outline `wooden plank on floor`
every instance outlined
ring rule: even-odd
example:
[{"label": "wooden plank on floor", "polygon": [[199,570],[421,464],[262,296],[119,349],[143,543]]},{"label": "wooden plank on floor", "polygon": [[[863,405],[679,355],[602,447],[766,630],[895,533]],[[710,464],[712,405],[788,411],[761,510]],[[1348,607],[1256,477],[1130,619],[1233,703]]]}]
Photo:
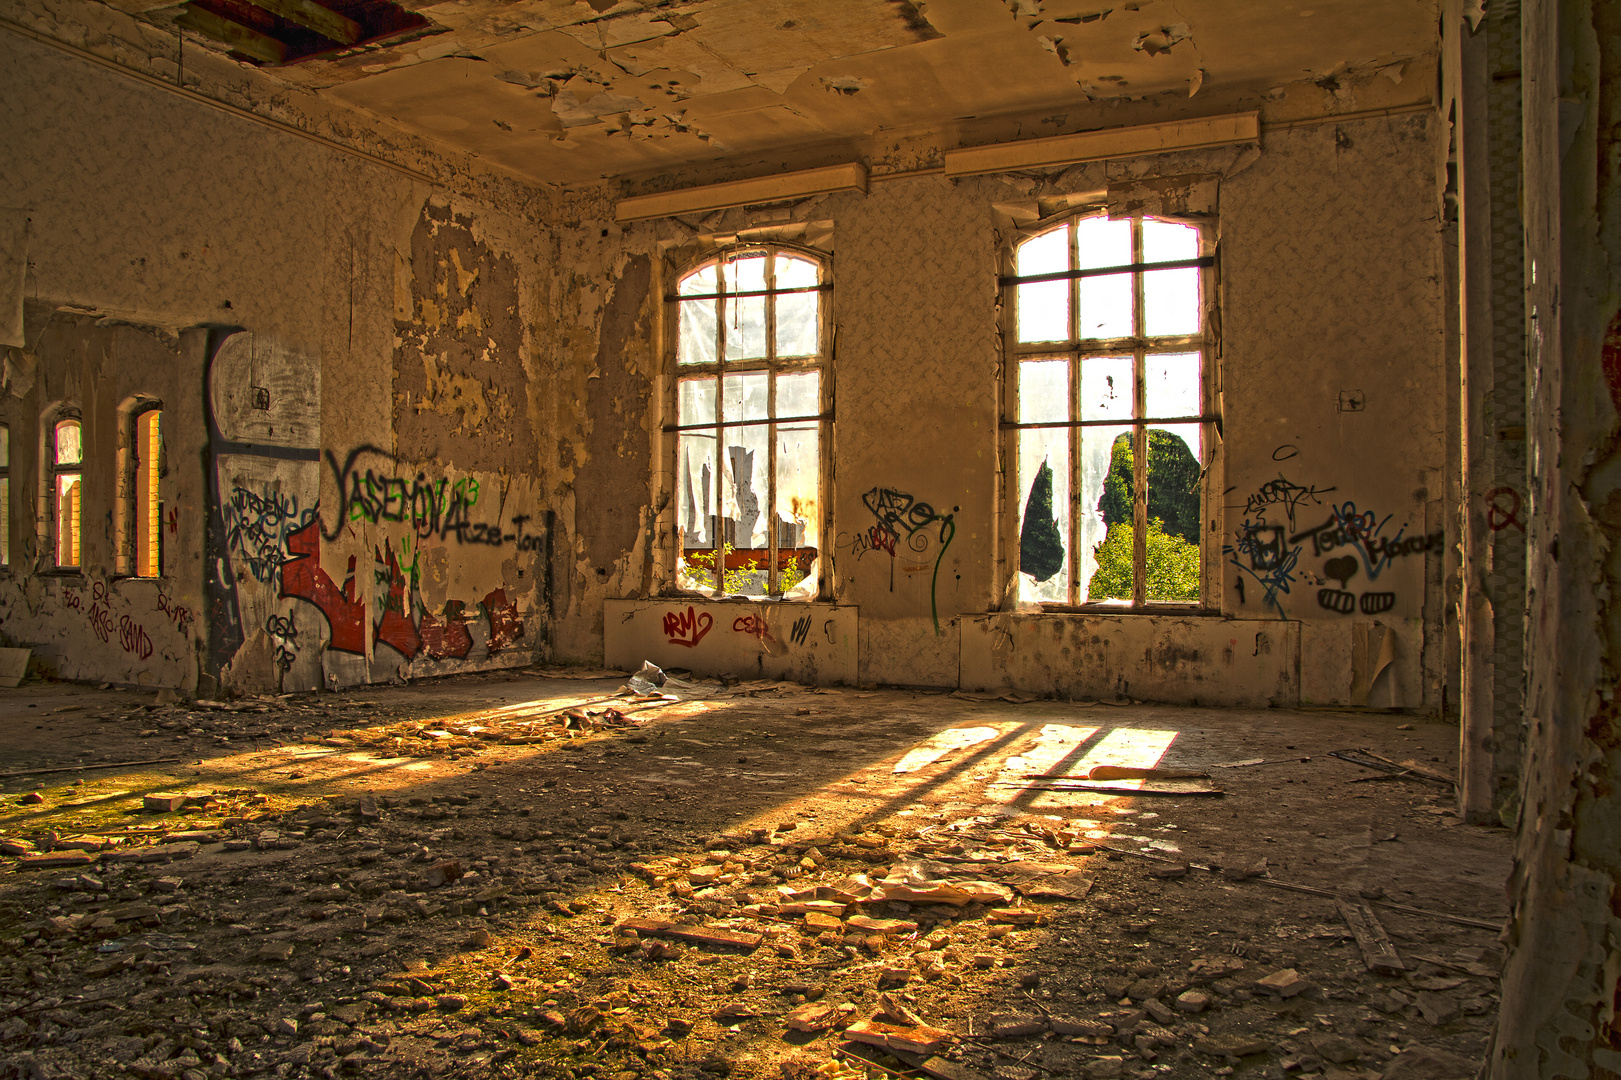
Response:
[{"label": "wooden plank on floor", "polygon": [[1339,901],[1338,906],[1340,914],[1353,934],[1363,954],[1365,965],[1370,972],[1391,974],[1401,973],[1408,970],[1385,931],[1368,905]]}]

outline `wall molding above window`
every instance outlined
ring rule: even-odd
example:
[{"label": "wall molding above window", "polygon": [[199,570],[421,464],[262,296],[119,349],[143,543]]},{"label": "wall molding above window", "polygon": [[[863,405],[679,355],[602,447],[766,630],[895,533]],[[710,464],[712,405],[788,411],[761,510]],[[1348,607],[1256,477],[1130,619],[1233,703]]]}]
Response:
[{"label": "wall molding above window", "polygon": [[868,170],[860,162],[814,169],[626,198],[617,202],[615,215],[618,222],[631,222],[694,213],[701,213],[734,207],[778,202],[844,191],[867,192]]},{"label": "wall molding above window", "polygon": [[1084,162],[1258,142],[1260,135],[1259,113],[1253,111],[1205,118],[1101,130],[947,151],[944,155],[944,175],[965,176],[1039,168]]}]

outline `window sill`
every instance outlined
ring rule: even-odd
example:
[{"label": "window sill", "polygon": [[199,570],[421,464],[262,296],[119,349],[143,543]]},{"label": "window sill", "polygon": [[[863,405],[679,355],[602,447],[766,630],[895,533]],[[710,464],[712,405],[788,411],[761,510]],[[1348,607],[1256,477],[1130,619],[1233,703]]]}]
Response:
[{"label": "window sill", "polygon": [[1171,616],[1209,618],[1220,618],[1225,617],[1221,610],[1194,604],[1162,604],[1133,607],[1113,605],[1076,605],[1042,604],[1039,611],[1022,611],[998,612],[998,614],[1121,616]]},{"label": "window sill", "polygon": [[764,597],[754,598],[742,596],[732,596],[716,597],[705,594],[681,591],[661,595],[658,600],[700,602],[712,604],[749,605],[766,604],[799,604],[832,603],[832,600],[819,597],[808,597],[789,599],[781,597]]}]

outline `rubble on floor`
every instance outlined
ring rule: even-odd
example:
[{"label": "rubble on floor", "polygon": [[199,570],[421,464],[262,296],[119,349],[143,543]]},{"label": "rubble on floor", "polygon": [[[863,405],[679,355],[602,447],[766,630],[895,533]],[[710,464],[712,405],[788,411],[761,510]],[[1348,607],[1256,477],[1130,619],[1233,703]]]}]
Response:
[{"label": "rubble on floor", "polygon": [[[305,728],[296,770],[265,771],[263,751],[169,773],[20,787],[0,800],[0,1075],[145,1077],[534,1076],[613,1078],[936,1076],[947,1080],[1235,1075],[1448,1080],[1474,1072],[1496,1004],[1497,948],[1487,888],[1457,922],[1410,912],[1444,906],[1442,896],[1383,885],[1415,906],[1346,893],[1342,862],[1368,878],[1398,846],[1391,821],[1415,833],[1407,859],[1437,863],[1437,845],[1462,839],[1505,864],[1507,839],[1488,830],[1441,830],[1434,785],[1397,782],[1330,789],[1309,760],[1223,779],[1231,799],[1178,801],[1038,790],[1013,799],[997,786],[1026,775],[1066,715],[1064,704],[963,701],[896,691],[811,694],[788,683],[681,690],[683,707],[530,680],[524,702],[424,715],[399,696],[305,726],[303,701],[248,702],[233,711],[170,705],[256,731]],[[1107,717],[1117,732],[1182,727],[1176,766],[1247,749],[1272,754],[1284,733],[1223,730],[1220,712],[1134,708]],[[895,760],[939,730],[972,720],[997,731],[902,775]],[[1386,936],[1376,965],[1359,942],[1370,922]],[[834,753],[821,754],[834,727],[851,732]]]}]

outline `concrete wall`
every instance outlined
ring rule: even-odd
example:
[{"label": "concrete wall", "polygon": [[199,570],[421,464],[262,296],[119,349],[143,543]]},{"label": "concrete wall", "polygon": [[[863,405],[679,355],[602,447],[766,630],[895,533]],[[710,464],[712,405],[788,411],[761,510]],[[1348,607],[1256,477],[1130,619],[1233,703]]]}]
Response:
[{"label": "concrete wall", "polygon": [[[537,450],[552,422],[550,385],[539,377],[530,332],[553,244],[533,222],[533,189],[498,199],[449,195],[368,160],[213,109],[10,34],[0,34],[0,107],[11,120],[0,168],[0,201],[26,219],[25,340],[8,351],[2,413],[12,429],[12,565],[0,578],[0,629],[65,677],[181,687],[289,690],[530,662],[547,639],[547,554],[551,533]],[[162,581],[128,581],[111,555],[120,407],[137,395],[163,402],[168,468],[161,482],[167,551]],[[41,490],[40,423],[62,405],[80,410],[86,427],[85,554],[82,573],[52,574],[41,552],[49,521]]]}]

